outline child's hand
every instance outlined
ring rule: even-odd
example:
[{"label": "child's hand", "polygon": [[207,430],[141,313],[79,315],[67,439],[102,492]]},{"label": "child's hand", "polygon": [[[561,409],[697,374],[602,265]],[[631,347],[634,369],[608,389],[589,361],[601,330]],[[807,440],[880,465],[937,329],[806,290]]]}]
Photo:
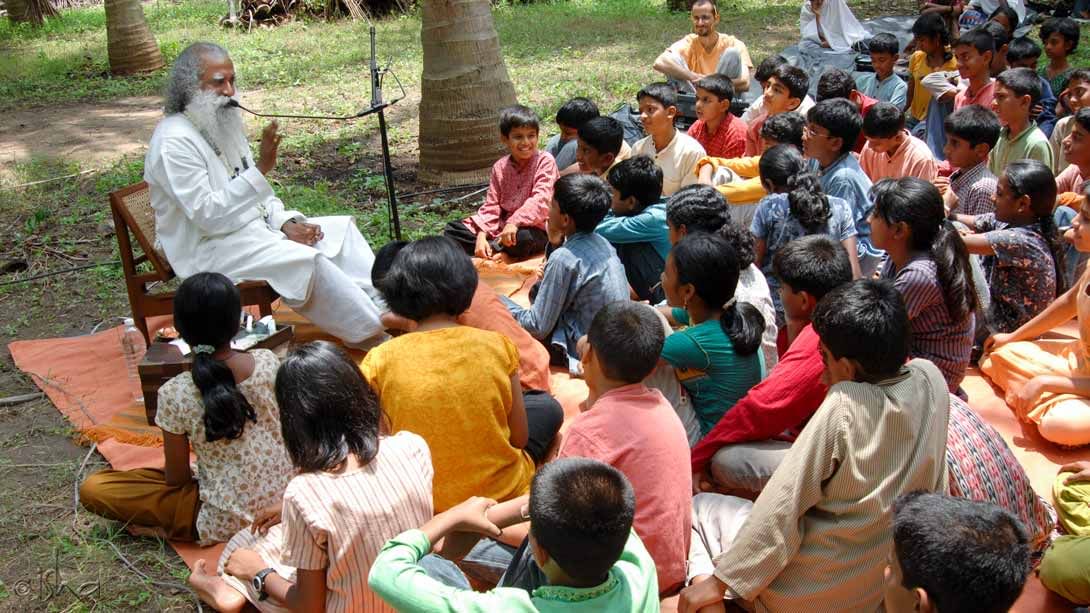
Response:
[{"label": "child's hand", "polygon": [[1007,333],[998,333],[990,336],[983,342],[983,354],[987,354],[1010,342],[1013,334]]},{"label": "child's hand", "polygon": [[245,582],[251,581],[256,574],[268,566],[262,557],[257,552],[247,549],[238,549],[232,553],[231,557],[227,561],[224,567],[225,572]]},{"label": "child's hand", "polygon": [[449,517],[451,531],[480,533],[488,536],[497,537],[502,531],[486,517],[486,511],[497,504],[495,500],[483,497],[473,497],[448,510],[443,514]]},{"label": "child's hand", "polygon": [[1015,393],[1008,393],[1006,399],[1009,404],[1017,408],[1025,410],[1035,405],[1040,397],[1045,391],[1045,384],[1048,382],[1046,376],[1039,375],[1034,377],[1027,382]]},{"label": "child's hand", "polygon": [[474,255],[479,258],[485,259],[489,259],[493,254],[491,246],[489,243],[487,234],[481,231],[477,236]]},{"label": "child's hand", "polygon": [[500,244],[506,247],[514,246],[517,241],[517,237],[518,227],[512,224],[508,223],[503,228],[499,236]]},{"label": "child's hand", "polygon": [[272,526],[281,523],[282,506],[282,502],[278,502],[261,509],[256,515],[251,527],[251,532],[255,534],[265,535]]},{"label": "child's hand", "polygon": [[1085,483],[1090,481],[1090,461],[1078,461],[1064,465],[1060,470],[1059,473],[1069,472],[1073,473],[1066,478],[1064,482],[1066,484]]}]

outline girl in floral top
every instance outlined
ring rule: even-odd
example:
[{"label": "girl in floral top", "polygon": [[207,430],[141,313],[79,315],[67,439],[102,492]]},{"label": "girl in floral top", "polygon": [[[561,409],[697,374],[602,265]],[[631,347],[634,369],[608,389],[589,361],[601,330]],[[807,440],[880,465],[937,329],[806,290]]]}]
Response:
[{"label": "girl in floral top", "polygon": [[[163,430],[165,469],[105,470],[92,475],[80,487],[81,504],[96,514],[127,523],[137,533],[197,542],[202,545],[226,541],[238,530],[270,515],[277,515],[281,497],[291,476],[291,464],[281,436],[279,414],[273,388],[279,362],[273,353],[262,349],[247,353],[233,350],[229,342],[237,332],[242,307],[238,290],[230,280],[218,273],[198,273],[182,283],[174,299],[174,324],[193,351],[192,370],[172,378],[160,388],[156,423]],[[195,473],[189,463],[191,445],[199,471]]]}]

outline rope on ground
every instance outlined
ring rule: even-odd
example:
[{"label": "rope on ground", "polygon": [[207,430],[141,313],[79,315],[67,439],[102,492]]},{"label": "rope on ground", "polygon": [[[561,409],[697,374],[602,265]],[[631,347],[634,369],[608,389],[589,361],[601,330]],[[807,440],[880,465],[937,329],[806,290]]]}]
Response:
[{"label": "rope on ground", "polygon": [[90,169],[76,173],[39,180],[15,185],[7,186],[0,185],[0,191],[9,190],[14,190],[42,184],[65,179],[73,178],[100,171],[100,169]]}]

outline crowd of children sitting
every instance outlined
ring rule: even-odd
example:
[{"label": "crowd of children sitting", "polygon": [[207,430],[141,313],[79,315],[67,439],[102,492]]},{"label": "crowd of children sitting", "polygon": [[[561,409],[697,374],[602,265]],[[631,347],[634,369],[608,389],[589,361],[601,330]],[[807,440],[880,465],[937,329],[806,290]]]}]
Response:
[{"label": "crowd of children sitting", "polygon": [[[915,23],[908,84],[895,73],[898,39],[881,33],[868,42],[874,72],[855,77],[835,67],[821,75],[812,101],[807,74],[777,55],[752,72],[765,93],[740,119],[731,114],[733,78],[711,73],[692,83],[698,119],[686,133],[676,128],[677,91],[657,82],[636,93],[645,137],[628,145],[622,125],[584,97],[566,102],[555,117],[560,133],[539,150],[540,120],[523,105],[502,110],[498,132],[509,153],[494,164],[485,205],[438,236],[388,244],[377,253],[371,277],[393,312],[416,324],[354,361],[332,343],[297,346],[281,365],[269,351],[237,352],[229,346],[241,308],[236,287],[217,273],[190,276],[176,292],[175,325],[194,353],[193,369],[162,386],[156,420],[164,433],[165,468],[96,472],[79,487],[83,506],[142,533],[205,544],[228,542],[216,569],[198,565],[189,581],[218,610],[451,611],[656,611],[666,596],[683,612],[724,610],[730,601],[760,610],[1005,611],[1038,563],[1043,584],[1076,603],[1090,604],[1090,462],[1065,465],[1055,484],[1056,516],[1067,535],[1051,541],[1056,520],[1000,436],[974,413],[961,382],[972,364],[1004,391],[1012,411],[1054,445],[1090,445],[1090,232],[1090,71],[1067,64],[1080,32],[1070,19],[1050,19],[1040,30],[1048,63],[1035,73],[1042,48],[1028,38],[1010,38],[1012,10],[957,36],[939,10],[928,10]],[[498,295],[479,279],[472,257],[510,261],[545,256],[527,306]],[[584,379],[590,395],[562,434],[563,409],[550,392],[550,365]],[[1041,335],[1074,318],[1079,340],[1042,343]]]}]

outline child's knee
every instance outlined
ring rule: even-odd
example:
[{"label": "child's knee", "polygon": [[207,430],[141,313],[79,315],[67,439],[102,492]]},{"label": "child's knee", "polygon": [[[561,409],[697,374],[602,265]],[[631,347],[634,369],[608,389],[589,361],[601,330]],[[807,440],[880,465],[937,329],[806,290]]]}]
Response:
[{"label": "child's knee", "polygon": [[1050,409],[1041,419],[1038,429],[1042,437],[1056,444],[1068,446],[1078,446],[1090,444],[1090,402],[1081,400],[1067,400],[1059,403]]}]

